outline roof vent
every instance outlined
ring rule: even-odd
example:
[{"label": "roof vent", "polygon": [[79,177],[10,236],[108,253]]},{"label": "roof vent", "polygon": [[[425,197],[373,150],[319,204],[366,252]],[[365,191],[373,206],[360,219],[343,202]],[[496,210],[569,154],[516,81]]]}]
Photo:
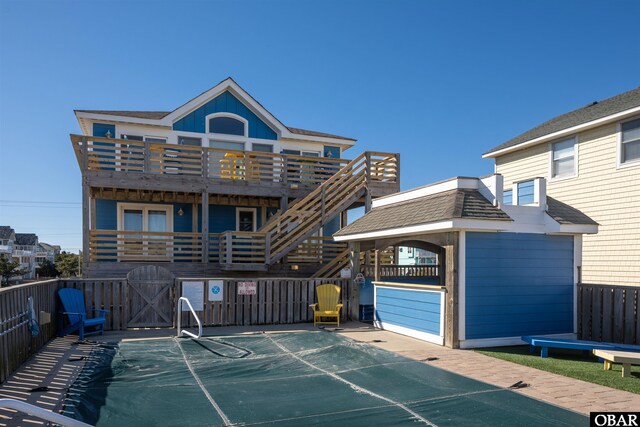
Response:
[{"label": "roof vent", "polygon": [[593,106],[598,104],[600,102],[596,101],[593,101],[593,102],[587,105],[587,107]]}]

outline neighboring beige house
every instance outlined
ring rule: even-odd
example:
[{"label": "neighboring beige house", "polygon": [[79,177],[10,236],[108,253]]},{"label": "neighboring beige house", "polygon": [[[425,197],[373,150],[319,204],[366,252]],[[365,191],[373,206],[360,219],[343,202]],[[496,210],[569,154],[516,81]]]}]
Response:
[{"label": "neighboring beige house", "polygon": [[586,283],[640,286],[640,87],[554,118],[490,150],[482,157],[495,159],[495,172],[503,175],[505,203],[526,204],[533,202],[533,178],[546,177],[549,195],[585,213],[600,224],[597,235],[584,235],[582,281]]}]

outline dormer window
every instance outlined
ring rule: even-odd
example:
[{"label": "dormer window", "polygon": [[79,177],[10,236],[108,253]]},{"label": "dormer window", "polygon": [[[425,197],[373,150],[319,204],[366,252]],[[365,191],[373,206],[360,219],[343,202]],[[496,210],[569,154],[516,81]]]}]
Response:
[{"label": "dormer window", "polygon": [[212,133],[239,136],[244,137],[248,135],[248,122],[242,117],[230,114],[214,114],[208,117],[208,133]]}]

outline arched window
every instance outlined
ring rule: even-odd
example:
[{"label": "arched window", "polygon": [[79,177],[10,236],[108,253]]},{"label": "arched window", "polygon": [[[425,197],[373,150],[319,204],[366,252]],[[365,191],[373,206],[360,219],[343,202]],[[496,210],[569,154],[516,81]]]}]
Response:
[{"label": "arched window", "polygon": [[209,133],[225,134],[229,135],[246,136],[246,131],[245,133],[246,122],[244,122],[235,118],[226,116],[219,116],[217,117],[213,117],[209,119]]}]

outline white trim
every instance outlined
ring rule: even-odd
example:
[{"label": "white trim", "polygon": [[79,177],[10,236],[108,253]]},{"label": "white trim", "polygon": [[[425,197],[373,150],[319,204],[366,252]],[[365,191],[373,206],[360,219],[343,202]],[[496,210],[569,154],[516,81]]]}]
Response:
[{"label": "white trim", "polygon": [[374,326],[379,329],[385,330],[418,339],[424,341],[430,342],[439,345],[444,345],[444,337],[440,337],[426,332],[419,331],[404,327],[392,324],[381,322],[374,319]]},{"label": "white trim", "polygon": [[372,203],[373,208],[410,200],[455,189],[479,189],[479,178],[456,177],[447,180],[409,190],[377,198]]},{"label": "white trim", "polygon": [[[381,329],[387,330],[416,338],[441,345],[444,345],[445,323],[445,298],[446,292],[444,289],[440,290],[428,289],[404,288],[380,285],[374,284],[374,326],[375,326]],[[427,332],[419,331],[410,328],[383,322],[375,320],[375,314],[377,311],[377,289],[379,288],[412,292],[439,293],[440,295],[440,313],[439,336]]]},{"label": "white trim", "polygon": [[616,126],[616,142],[617,146],[616,151],[616,169],[622,169],[636,167],[640,167],[640,159],[633,160],[626,162],[622,162],[622,130],[621,128],[624,123],[638,119],[640,119],[640,115],[639,117],[632,117],[628,120],[620,121]]},{"label": "white trim", "polygon": [[458,245],[458,310],[459,314],[458,319],[458,332],[459,340],[464,340],[466,336],[466,299],[465,301],[466,293],[466,231],[460,231]]},{"label": "white trim", "polygon": [[574,273],[573,288],[573,331],[576,335],[578,331],[578,303],[577,305],[578,297],[578,289],[577,284],[579,280],[578,270],[582,265],[582,235],[575,235],[573,238],[573,249],[574,253],[573,268]]},{"label": "white trim", "polygon": [[252,212],[253,216],[253,228],[252,232],[255,232],[257,229],[257,208],[250,208],[236,207],[236,231],[240,231],[239,226],[240,228],[240,212]]},{"label": "white trim", "polygon": [[[510,346],[528,344],[522,340],[520,336],[512,337],[491,338],[463,340],[460,341],[460,348],[463,349],[490,347]],[[577,334],[570,333],[565,334],[539,335],[540,337],[553,338],[558,338],[575,339]]]},{"label": "white trim", "polygon": [[640,112],[640,107],[636,107],[631,109],[578,125],[549,134],[527,141],[521,143],[514,146],[495,151],[488,152],[481,157],[483,158],[493,158],[540,143],[545,142],[591,128],[619,120]]},{"label": "white trim", "polygon": [[165,211],[167,214],[166,218],[167,226],[166,232],[173,232],[173,205],[161,204],[133,203],[125,202],[117,202],[117,231],[128,231],[124,229],[124,210],[141,210],[143,215],[142,232],[148,232],[148,211],[150,210]]},{"label": "white trim", "polygon": [[[563,138],[553,141],[549,142],[548,146],[549,164],[549,182],[555,182],[578,178],[579,174],[579,158],[578,154],[579,140],[578,134],[568,138]],[[574,165],[572,174],[554,176],[554,151],[553,146],[558,143],[564,142],[573,139],[573,159]]]},{"label": "white trim", "polygon": [[226,134],[215,133],[210,131],[209,124],[211,119],[216,118],[222,117],[231,118],[238,121],[242,122],[244,125],[244,131],[241,137],[248,138],[249,134],[249,124],[248,120],[243,117],[236,114],[225,112],[217,112],[205,116],[205,133],[208,135],[223,135],[223,137],[233,136],[234,137],[240,137],[240,135]]}]

